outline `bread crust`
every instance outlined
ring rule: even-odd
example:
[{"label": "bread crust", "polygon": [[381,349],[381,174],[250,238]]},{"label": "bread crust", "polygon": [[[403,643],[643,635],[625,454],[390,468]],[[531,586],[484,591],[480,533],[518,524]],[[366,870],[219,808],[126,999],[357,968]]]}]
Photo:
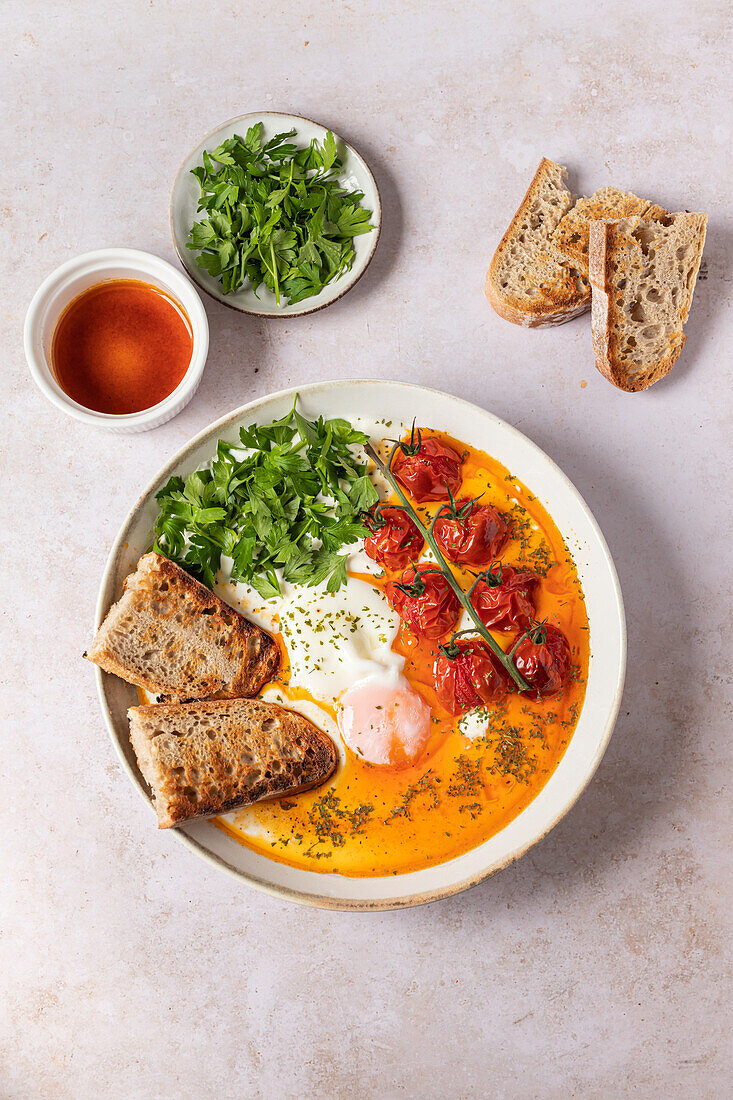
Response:
[{"label": "bread crust", "polygon": [[[122,599],[110,608],[85,657],[103,669],[153,694],[161,694],[175,698],[226,698],[255,695],[277,672],[280,659],[278,646],[270,634],[240,614],[175,563],[161,555],[152,552],[140,558],[135,572],[125,579]],[[174,622],[167,622],[179,607],[184,607],[187,616],[206,624],[212,639],[218,634],[221,655],[241,653],[234,675],[225,680],[219,667],[211,660],[207,668],[204,654],[193,672],[193,679],[184,679],[173,662],[165,672],[146,670],[124,660],[114,641],[114,627],[125,614],[138,618],[149,613],[152,627],[167,631],[174,641],[169,644],[185,649],[187,642],[184,629],[177,630]],[[168,585],[165,611],[154,598],[150,585],[164,583]]]},{"label": "bread crust", "polygon": [[494,286],[491,266],[486,276],[485,295],[495,312],[503,319],[525,328],[533,328],[555,327],[577,318],[587,312],[591,304],[591,291],[581,297],[575,295],[575,304],[571,304],[569,297],[564,298],[565,303],[561,307],[549,300],[538,304],[530,314],[514,304],[499,296]]},{"label": "bread crust", "polygon": [[[679,331],[672,334],[666,353],[647,370],[634,374],[620,359],[617,353],[617,338],[613,321],[614,316],[613,297],[616,291],[615,280],[619,279],[615,269],[615,260],[624,243],[625,239],[617,221],[593,220],[590,224],[589,249],[589,273],[592,290],[591,329],[596,369],[609,381],[619,389],[630,393],[643,391],[667,375],[678,361],[687,338],[681,327],[686,320],[702,251],[702,246],[695,267],[688,301],[683,308]],[[653,221],[675,218],[660,207],[651,207],[646,213],[647,219]],[[642,219],[634,217],[631,222],[637,224]]]},{"label": "bread crust", "polygon": [[160,829],[241,809],[258,801],[301,793],[327,781],[335,770],[339,756],[332,740],[304,715],[273,703],[249,699],[232,699],[180,704],[159,704],[129,708],[131,742],[142,773],[152,792]]},{"label": "bread crust", "polygon": [[589,274],[592,290],[591,321],[592,342],[596,368],[610,382],[618,388],[627,392],[634,392],[635,388],[619,369],[619,365],[613,361],[609,350],[611,325],[610,316],[611,311],[609,289],[610,282],[609,255],[611,243],[611,227],[609,222],[595,220],[590,222],[589,241]]},{"label": "bread crust", "polygon": [[[559,171],[564,175],[567,169],[543,157],[524,197],[494,253],[487,272],[484,289],[487,299],[497,314],[506,320],[523,327],[536,328],[555,326],[571,320],[587,311],[590,305],[590,288],[582,292],[578,290],[577,282],[579,275],[575,270],[559,261],[548,248],[546,260],[548,278],[537,290],[537,296],[530,303],[516,295],[505,293],[499,282],[499,270],[505,254],[522,229],[522,223],[542,189],[546,174]],[[572,201],[568,191],[568,203],[565,212],[570,208]]]}]

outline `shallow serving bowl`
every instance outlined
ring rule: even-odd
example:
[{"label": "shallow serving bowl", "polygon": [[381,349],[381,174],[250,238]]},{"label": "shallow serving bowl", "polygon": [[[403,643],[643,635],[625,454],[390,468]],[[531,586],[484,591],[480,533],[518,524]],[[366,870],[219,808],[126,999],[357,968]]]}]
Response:
[{"label": "shallow serving bowl", "polygon": [[370,169],[359,153],[335,134],[344,163],[339,178],[342,185],[364,193],[363,205],[372,212],[372,232],[354,237],[355,259],[350,270],[328,285],[317,295],[292,305],[277,304],[274,294],[262,285],[256,293],[247,286],[232,294],[224,294],[220,282],[198,265],[196,259],[197,254],[186,247],[192,225],[206,215],[196,209],[201,188],[190,170],[202,164],[203,150],[210,151],[235,134],[244,137],[247,129],[258,121],[262,122],[266,139],[295,128],[297,144],[305,146],[314,138],[323,143],[328,128],[306,118],[285,113],[264,111],[251,113],[229,120],[205,136],[188,155],[179,169],[173,187],[170,204],[170,222],[174,245],[181,262],[190,276],[202,290],[229,307],[242,312],[269,317],[294,317],[317,311],[339,299],[360,279],[372,259],[379,239],[381,226],[381,206],[378,188]]},{"label": "shallow serving bowl", "polygon": [[[25,319],[24,344],[26,357],[32,377],[44,396],[59,409],[74,419],[118,433],[137,433],[160,426],[178,414],[189,403],[199,386],[208,354],[209,336],[208,320],[201,300],[194,286],[178,269],[163,259],[143,251],[124,248],[106,248],[78,255],[60,266],[45,279],[32,299]],[[113,280],[133,280],[150,284],[164,291],[182,307],[190,322],[193,340],[191,361],[177,388],[163,400],[152,407],[128,414],[109,414],[87,408],[66,394],[57,382],[51,366],[51,344],[57,322],[68,305],[90,287]]]},{"label": "shallow serving bowl", "polygon": [[[428,869],[401,875],[358,879],[295,869],[252,852],[205,820],[171,831],[171,835],[206,860],[259,889],[300,902],[330,908],[369,910],[415,905],[448,896],[473,885],[512,862],[546,834],[572,806],[594,774],[611,736],[622,693],[626,654],[625,620],[617,575],[605,541],[588,507],[562,471],[529,439],[488,412],[449,395],[404,384],[374,381],[334,381],[303,386],[299,392],[307,416],[383,418],[384,414],[443,430],[493,456],[524,482],[550,512],[575,559],[585,595],[590,627],[591,657],[585,702],[576,730],[559,765],[533,802],[500,832],[470,852]],[[110,553],[97,603],[96,626],[120,594],[124,579],[150,545],[156,510],[154,494],[172,474],[187,474],[210,459],[219,438],[237,441],[239,426],[272,421],[290,411],[296,390],[288,390],[254,401],[209,426],[180,450],[147,488],[124,523]],[[96,668],[99,694],[110,734],[130,778],[144,798],[150,801],[130,746],[126,710],[138,701],[135,689]],[[151,807],[150,828],[155,828],[155,816]]]}]

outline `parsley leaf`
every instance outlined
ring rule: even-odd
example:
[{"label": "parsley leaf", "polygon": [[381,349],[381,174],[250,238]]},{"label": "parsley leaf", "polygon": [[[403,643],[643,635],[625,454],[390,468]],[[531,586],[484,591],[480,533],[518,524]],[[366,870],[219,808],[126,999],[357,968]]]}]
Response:
[{"label": "parsley leaf", "polygon": [[363,193],[342,188],[337,177],[343,165],[333,133],[329,130],[321,146],[314,138],[305,149],[290,141],[296,131],[276,135],[264,143],[262,122],[250,127],[244,139],[236,135],[220,144],[215,150],[203,152],[203,165],[191,170],[200,187],[198,211],[207,215],[192,226],[186,248],[198,253],[195,261],[214,278],[220,279],[224,293],[234,293],[247,283],[256,292],[263,284],[275,295],[278,306],[283,301],[293,304],[315,295],[352,266],[355,257],[353,237],[372,231],[371,212],[362,206]]},{"label": "parsley leaf", "polygon": [[349,493],[349,498],[355,509],[359,511],[365,511],[378,500],[378,493],[374,484],[368,475],[363,475],[354,481]]},{"label": "parsley leaf", "polygon": [[[297,410],[297,399],[289,413],[270,424],[241,427],[239,445],[220,440],[212,464],[183,478],[171,477],[155,496],[161,510],[156,520],[154,549],[182,565],[212,588],[223,554],[232,559],[231,580],[248,582],[265,600],[280,594],[279,574],[288,582],[313,586],[327,581],[327,591],[336,592],[346,581],[347,556],[339,551],[369,534],[362,521],[362,513],[379,498],[364,463],[353,450],[366,444],[368,437],[342,418],[309,420]],[[253,144],[258,135],[247,138]]]}]

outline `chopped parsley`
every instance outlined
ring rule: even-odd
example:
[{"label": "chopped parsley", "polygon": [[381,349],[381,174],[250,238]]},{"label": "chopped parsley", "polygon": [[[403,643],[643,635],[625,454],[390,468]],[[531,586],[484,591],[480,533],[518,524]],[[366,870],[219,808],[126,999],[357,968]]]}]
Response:
[{"label": "chopped parsley", "polygon": [[186,248],[199,253],[195,262],[221,283],[224,294],[234,293],[247,282],[255,293],[263,283],[275,296],[278,306],[282,299],[291,305],[318,294],[326,285],[341,277],[354,264],[354,237],[372,231],[371,212],[362,206],[363,192],[342,187],[338,178],[342,163],[335,137],[329,130],[322,144],[313,139],[306,148],[294,144],[295,129],[264,141],[262,121],[249,128],[244,139],[235,134],[212,151],[203,151],[203,165],[191,170],[201,188],[197,209],[207,215],[192,226]]},{"label": "chopped parsley", "polygon": [[155,524],[155,550],[181,565],[212,588],[223,554],[233,558],[231,581],[249,583],[265,600],[280,595],[279,571],[286,581],[311,586],[327,581],[327,591],[336,592],[346,581],[346,556],[338,551],[369,534],[360,515],[379,498],[366,463],[358,461],[353,449],[368,442],[368,437],[343,419],[309,421],[297,411],[297,397],[291,411],[281,419],[267,425],[253,425],[240,429],[240,444],[219,440],[214,462],[184,478],[173,476],[155,497],[161,509]]},{"label": "chopped parsley", "polygon": [[454,797],[475,796],[483,790],[483,783],[480,772],[480,761],[472,759],[464,754],[460,754],[455,761],[457,767],[453,777],[453,781],[447,788],[447,795]]},{"label": "chopped parsley", "polygon": [[369,804],[361,804],[351,811],[342,808],[340,798],[330,789],[315,801],[308,813],[308,821],[315,831],[316,839],[305,854],[319,857],[323,854],[314,851],[317,845],[329,842],[335,847],[342,847],[345,843],[344,829],[347,829],[352,836],[361,833],[375,807]]},{"label": "chopped parsley", "polygon": [[428,795],[428,800],[424,808],[429,810],[438,807],[440,800],[436,785],[441,781],[435,775],[432,769],[428,769],[415,784],[410,785],[405,792],[400,803],[394,807],[386,819],[387,823],[396,818],[401,817],[411,820],[411,814],[412,804],[417,797],[423,794]]},{"label": "chopped parsley", "polygon": [[518,782],[527,783],[531,774],[537,770],[537,758],[529,753],[520,728],[504,723],[496,732],[490,731],[487,735],[487,744],[494,753],[493,764],[486,770],[501,776],[511,776]]}]

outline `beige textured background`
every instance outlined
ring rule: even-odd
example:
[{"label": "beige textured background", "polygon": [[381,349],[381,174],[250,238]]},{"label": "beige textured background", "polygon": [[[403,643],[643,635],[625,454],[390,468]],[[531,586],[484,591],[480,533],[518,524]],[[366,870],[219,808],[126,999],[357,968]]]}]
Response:
[{"label": "beige textured background", "polygon": [[[730,522],[720,503],[731,465],[730,25],[725,1],[585,4],[484,2],[269,3],[7,0],[0,4],[2,296],[2,665],[4,718],[0,922],[0,1095],[7,1097],[428,1097],[719,1097],[731,1068],[725,995],[730,940]],[[483,404],[535,439],[570,475],[595,511],[617,561],[629,619],[629,672],[621,718],[598,776],[572,813],[521,862],[468,894],[419,910],[365,916],[309,911],[240,888],[155,829],[152,817],[120,769],[103,727],[90,668],[82,665],[99,578],[111,540],[139,490],[187,437],[244,400],[301,381],[351,375],[421,381]],[[48,406],[29,383],[20,342],[24,309],[41,278],[73,253],[105,245],[129,245],[173,258],[167,223],[168,190],[183,154],[222,119],[260,108],[291,110],[322,120],[356,144],[372,163],[385,203],[383,236],[373,266],[354,292],[325,312],[293,322],[248,321],[210,302],[211,355],[199,395],[181,417],[149,435],[119,439],[81,427]],[[587,319],[549,332],[526,333],[494,317],[481,294],[488,259],[542,154],[570,165],[578,190],[614,182],[669,206],[708,211],[707,278],[699,284],[682,361],[668,380],[637,397],[614,391],[593,369]]]}]

